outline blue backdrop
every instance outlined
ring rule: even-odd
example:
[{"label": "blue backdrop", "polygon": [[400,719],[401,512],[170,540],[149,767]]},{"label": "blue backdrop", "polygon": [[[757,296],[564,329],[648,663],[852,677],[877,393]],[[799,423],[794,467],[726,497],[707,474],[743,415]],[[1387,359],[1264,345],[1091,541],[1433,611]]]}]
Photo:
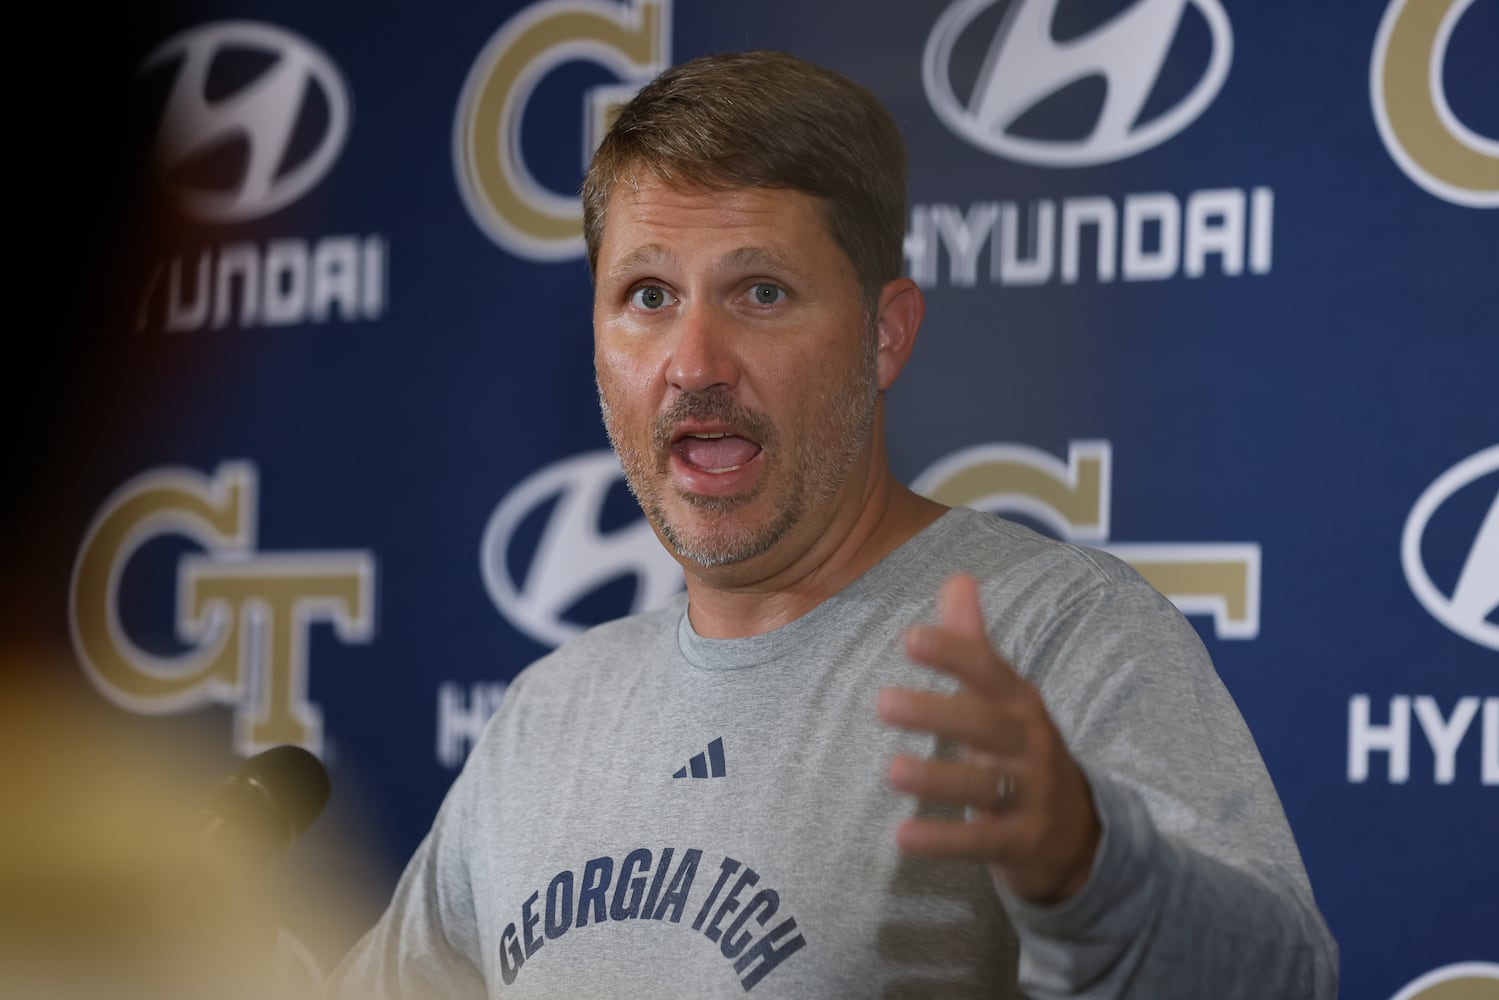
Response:
[{"label": "blue backdrop", "polygon": [[[681,585],[624,489],[598,420],[591,368],[590,294],[574,194],[608,108],[667,65],[714,50],[784,48],[860,79],[895,112],[912,152],[907,264],[930,304],[913,363],[890,395],[891,450],[898,475],[943,500],[992,509],[1128,558],[1192,617],[1255,733],[1297,834],[1319,901],[1342,947],[1344,996],[1408,999],[1465,976],[1499,989],[1499,702],[1499,96],[1497,0],[1390,0],[1328,7],[1233,0],[974,0],[733,6],[625,0],[360,5],[202,0],[113,24],[90,45],[107,115],[72,167],[95,238],[68,242],[80,281],[56,292],[58,315],[78,316],[86,353],[52,346],[45,367],[74,389],[42,414],[56,427],[29,462],[26,625],[66,651],[56,669],[135,726],[204,736],[224,760],[289,741],[322,755],[336,784],[331,812],[285,862],[292,871],[366,886],[355,922],[372,921],[509,677],[583,626],[662,601]],[[327,933],[307,944],[325,967],[352,941]],[[349,861],[351,839],[375,861],[373,877]]]}]

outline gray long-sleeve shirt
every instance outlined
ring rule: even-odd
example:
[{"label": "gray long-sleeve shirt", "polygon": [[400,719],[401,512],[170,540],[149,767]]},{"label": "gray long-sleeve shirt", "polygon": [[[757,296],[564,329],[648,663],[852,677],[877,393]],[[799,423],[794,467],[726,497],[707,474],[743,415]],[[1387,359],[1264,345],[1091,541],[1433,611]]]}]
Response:
[{"label": "gray long-sleeve shirt", "polygon": [[[347,997],[938,997],[1325,998],[1336,994],[1336,949],[1317,910],[1286,819],[1251,737],[1190,625],[1126,565],[1104,554],[1056,543],[995,517],[954,509],[806,616],[763,636],[710,640],[693,632],[683,603],[595,628],[518,676],[401,880],[389,911],[335,973],[329,993]],[[944,813],[890,790],[884,775],[894,754],[946,752],[928,735],[890,730],[875,717],[877,692],[891,684],[949,690],[953,683],[905,658],[900,637],[911,623],[935,621],[938,586],[959,570],[977,576],[992,644],[1037,686],[1089,780],[1104,832],[1090,880],[1073,898],[1051,907],[1011,898],[982,865],[911,858],[897,851],[893,829],[906,816]]]}]

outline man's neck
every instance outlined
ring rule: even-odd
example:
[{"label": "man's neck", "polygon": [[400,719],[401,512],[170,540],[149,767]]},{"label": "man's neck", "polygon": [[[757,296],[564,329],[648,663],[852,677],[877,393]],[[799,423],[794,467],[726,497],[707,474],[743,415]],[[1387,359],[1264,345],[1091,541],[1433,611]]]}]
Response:
[{"label": "man's neck", "polygon": [[773,551],[761,557],[761,573],[753,565],[707,571],[689,567],[686,573],[690,620],[697,634],[711,638],[740,638],[772,631],[801,617],[852,583],[895,549],[940,517],[948,509],[915,493],[893,479],[880,454],[863,491],[863,501],[843,518],[835,517],[798,556],[779,565],[766,558],[778,554]]}]

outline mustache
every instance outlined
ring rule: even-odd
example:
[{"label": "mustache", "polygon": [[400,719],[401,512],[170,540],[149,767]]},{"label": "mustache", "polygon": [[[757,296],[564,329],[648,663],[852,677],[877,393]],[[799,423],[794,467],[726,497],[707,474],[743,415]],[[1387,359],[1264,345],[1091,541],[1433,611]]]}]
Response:
[{"label": "mustache", "polygon": [[776,432],[770,420],[759,412],[744,406],[728,394],[721,392],[683,392],[656,420],[653,430],[653,442],[659,454],[663,454],[669,449],[676,430],[682,423],[691,421],[723,423],[764,447],[775,442]]}]

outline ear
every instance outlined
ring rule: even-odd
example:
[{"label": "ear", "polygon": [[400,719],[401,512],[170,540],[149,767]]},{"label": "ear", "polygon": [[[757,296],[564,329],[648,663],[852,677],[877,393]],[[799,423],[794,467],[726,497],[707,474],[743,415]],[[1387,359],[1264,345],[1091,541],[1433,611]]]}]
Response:
[{"label": "ear", "polygon": [[884,391],[893,384],[909,359],[925,310],[924,296],[915,282],[905,277],[888,282],[881,291],[876,326],[878,343],[877,372],[879,390]]}]

